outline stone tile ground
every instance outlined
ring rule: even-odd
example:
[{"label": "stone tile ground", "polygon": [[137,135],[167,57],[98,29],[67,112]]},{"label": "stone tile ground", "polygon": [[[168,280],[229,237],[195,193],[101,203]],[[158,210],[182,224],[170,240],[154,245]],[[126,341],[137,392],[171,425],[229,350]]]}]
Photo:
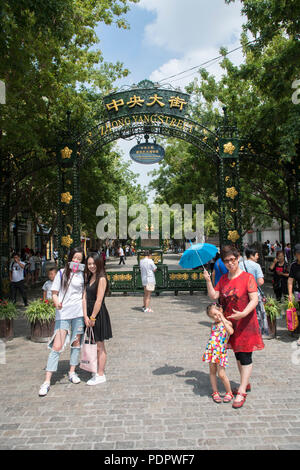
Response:
[{"label": "stone tile ground", "polygon": [[[58,372],[54,375],[50,392],[46,398],[38,397],[39,386],[43,381],[48,352],[46,345],[31,342],[28,338],[29,329],[24,319],[16,321],[15,339],[6,343],[6,364],[0,364],[0,449],[7,449],[175,449],[234,449],[300,449],[300,405],[299,398],[300,376],[300,354],[293,348],[295,340],[288,335],[283,319],[279,321],[278,339],[267,341],[264,350],[254,353],[253,387],[242,410],[233,410],[230,404],[216,405],[210,398],[211,392],[207,365],[200,361],[210,332],[210,323],[204,311],[209,299],[203,294],[180,293],[178,298],[168,292],[152,299],[153,314],[141,312],[142,295],[131,296],[115,295],[106,299],[113,330],[113,338],[106,343],[108,355],[106,372],[107,383],[95,387],[85,385],[91,374],[79,370],[82,383],[73,386],[67,379],[69,348],[62,354]],[[238,384],[238,376],[233,353],[229,352],[228,374],[234,387]]]}]

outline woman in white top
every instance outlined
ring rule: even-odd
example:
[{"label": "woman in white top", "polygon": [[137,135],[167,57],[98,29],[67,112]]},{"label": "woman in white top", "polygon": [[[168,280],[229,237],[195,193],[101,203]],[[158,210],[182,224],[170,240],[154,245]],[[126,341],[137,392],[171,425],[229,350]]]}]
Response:
[{"label": "woman in white top", "polygon": [[54,334],[49,343],[48,347],[51,351],[48,358],[45,381],[42,385],[39,392],[39,396],[46,396],[50,388],[50,383],[52,375],[57,369],[59,358],[67,343],[70,342],[71,346],[69,380],[73,383],[77,384],[81,381],[75,372],[75,369],[79,362],[80,349],[83,338],[84,329],[83,306],[83,302],[84,276],[82,271],[74,269],[74,272],[70,266],[70,262],[76,263],[78,268],[85,260],[84,252],[82,248],[75,248],[69,253],[68,261],[64,269],[59,271],[56,275],[52,287],[52,296],[54,304],[56,308],[56,313]]},{"label": "woman in white top", "polygon": [[151,253],[147,250],[144,252],[145,258],[140,261],[140,268],[141,274],[142,284],[144,288],[144,301],[143,312],[153,312],[150,307],[151,292],[155,290],[155,286],[156,282],[154,273],[157,268],[155,264],[151,258]]}]

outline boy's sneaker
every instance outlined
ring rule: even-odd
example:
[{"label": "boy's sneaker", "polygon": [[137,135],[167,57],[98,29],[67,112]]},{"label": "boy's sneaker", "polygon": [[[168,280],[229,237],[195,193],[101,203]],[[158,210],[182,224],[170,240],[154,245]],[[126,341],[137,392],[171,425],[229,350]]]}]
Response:
[{"label": "boy's sneaker", "polygon": [[101,376],[97,374],[94,374],[92,378],[89,381],[88,379],[87,385],[95,385],[106,382],[106,378],[104,374]]},{"label": "boy's sneaker", "polygon": [[77,374],[75,372],[71,374],[70,373],[68,377],[70,382],[74,383],[72,384],[77,384],[81,382],[81,381]]},{"label": "boy's sneaker", "polygon": [[44,382],[41,386],[39,392],[39,396],[41,397],[46,396],[50,389],[50,383],[46,382]]}]

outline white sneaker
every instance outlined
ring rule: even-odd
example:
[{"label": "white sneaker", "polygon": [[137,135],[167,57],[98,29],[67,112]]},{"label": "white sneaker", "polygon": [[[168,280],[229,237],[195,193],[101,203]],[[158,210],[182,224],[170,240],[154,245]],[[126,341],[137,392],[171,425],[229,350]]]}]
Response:
[{"label": "white sneaker", "polygon": [[70,373],[68,377],[70,382],[74,383],[72,384],[77,384],[81,382],[81,381],[77,374],[75,372],[71,374]]},{"label": "white sneaker", "polygon": [[106,378],[104,374],[101,376],[97,374],[94,374],[92,378],[87,382],[87,385],[95,385],[106,382]]},{"label": "white sneaker", "polygon": [[44,382],[41,386],[39,392],[39,396],[44,397],[42,396],[46,396],[50,389],[50,383],[48,382]]}]

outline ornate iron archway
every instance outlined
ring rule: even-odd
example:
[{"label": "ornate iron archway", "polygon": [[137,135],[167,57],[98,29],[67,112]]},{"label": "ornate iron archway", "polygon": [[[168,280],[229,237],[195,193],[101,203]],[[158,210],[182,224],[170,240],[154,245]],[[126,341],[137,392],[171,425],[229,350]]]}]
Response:
[{"label": "ornate iron archway", "polygon": [[59,257],[62,263],[69,248],[80,244],[80,192],[79,173],[81,165],[98,149],[114,141],[140,135],[148,135],[172,137],[191,143],[215,163],[217,168],[218,180],[219,223],[220,245],[228,243],[241,244],[241,223],[239,173],[239,160],[240,142],[236,127],[229,124],[225,110],[224,119],[218,129],[212,130],[189,118],[189,95],[170,88],[162,88],[145,79],[137,85],[120,92],[111,94],[103,99],[107,114],[107,119],[85,133],[67,141],[57,155],[58,171],[58,229]]}]

